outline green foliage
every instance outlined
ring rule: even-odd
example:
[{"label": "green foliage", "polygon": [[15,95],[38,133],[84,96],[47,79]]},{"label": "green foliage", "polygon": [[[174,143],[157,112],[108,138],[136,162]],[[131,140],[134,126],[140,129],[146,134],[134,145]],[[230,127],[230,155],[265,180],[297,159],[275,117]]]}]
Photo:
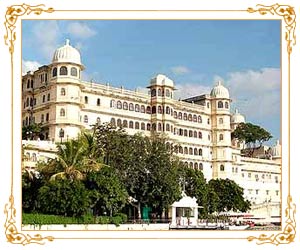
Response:
[{"label": "green foliage", "polygon": [[40,137],[43,132],[43,129],[42,124],[38,124],[34,123],[27,126],[22,127],[22,138],[23,140],[30,139],[36,139]]}]

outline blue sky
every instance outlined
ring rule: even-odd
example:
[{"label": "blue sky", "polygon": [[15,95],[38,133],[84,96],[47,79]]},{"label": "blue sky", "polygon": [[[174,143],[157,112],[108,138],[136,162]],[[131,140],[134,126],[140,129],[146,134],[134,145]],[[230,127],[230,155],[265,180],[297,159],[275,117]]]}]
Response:
[{"label": "blue sky", "polygon": [[237,107],[246,117],[247,121],[263,126],[272,133],[275,139],[280,138],[280,21],[276,20],[183,20],[158,20],[154,21],[130,20],[108,20],[90,21],[72,20],[68,21],[22,20],[22,55],[24,72],[37,66],[50,63],[54,50],[58,47],[63,45],[66,38],[70,39],[72,45],[80,50],[83,64],[87,67],[83,76],[87,80],[104,83],[108,82],[115,87],[123,86],[128,89],[143,88],[147,86],[151,77],[159,73],[163,73],[173,79],[178,89],[177,98],[182,98],[210,92],[216,81],[220,79],[229,90],[233,100],[232,107]]}]

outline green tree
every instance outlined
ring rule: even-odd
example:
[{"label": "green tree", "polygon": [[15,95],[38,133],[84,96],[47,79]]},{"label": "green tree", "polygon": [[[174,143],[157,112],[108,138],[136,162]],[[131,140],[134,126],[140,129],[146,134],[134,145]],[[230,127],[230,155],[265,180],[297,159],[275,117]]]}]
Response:
[{"label": "green tree", "polygon": [[49,214],[69,216],[81,216],[87,213],[90,207],[90,195],[88,191],[82,182],[78,180],[71,181],[66,179],[56,179],[58,180],[49,181],[43,186],[39,189],[38,200],[40,207],[39,211],[45,214]]},{"label": "green tree", "polygon": [[22,138],[23,140],[30,139],[30,140],[39,138],[42,134],[44,130],[41,123],[40,124],[34,123],[27,126],[22,127]]},{"label": "green tree", "polygon": [[87,175],[86,184],[87,188],[91,190],[91,198],[92,202],[91,206],[93,209],[95,214],[99,215],[108,214],[112,216],[121,211],[121,210],[125,205],[128,198],[128,194],[123,184],[118,177],[115,170],[110,167],[106,166],[102,168],[97,172],[91,172]]}]

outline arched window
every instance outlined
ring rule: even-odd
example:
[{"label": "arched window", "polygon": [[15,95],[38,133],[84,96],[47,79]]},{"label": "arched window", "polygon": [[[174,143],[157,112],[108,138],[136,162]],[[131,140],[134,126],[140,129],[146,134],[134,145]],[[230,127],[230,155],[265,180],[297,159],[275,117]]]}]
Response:
[{"label": "arched window", "polygon": [[52,77],[56,77],[57,75],[57,68],[55,68],[57,67],[53,68],[52,73]]},{"label": "arched window", "polygon": [[117,119],[117,126],[120,127],[122,126],[122,122],[121,119]]},{"label": "arched window", "polygon": [[156,96],[156,90],[154,89],[151,90],[151,95],[152,97]]},{"label": "arched window", "polygon": [[47,101],[50,101],[50,93],[48,93],[47,97]]},{"label": "arched window", "polygon": [[191,130],[189,130],[189,137],[193,137],[193,131]]},{"label": "arched window", "polygon": [[218,103],[218,108],[223,108],[223,103],[224,102],[220,101]]},{"label": "arched window", "polygon": [[160,106],[158,106],[158,113],[161,114],[162,114],[162,107]]},{"label": "arched window", "polygon": [[189,151],[189,155],[193,155],[193,150],[190,146]]},{"label": "arched window", "polygon": [[60,111],[60,116],[63,117],[65,116],[65,109],[61,108]]},{"label": "arched window", "polygon": [[30,80],[28,78],[27,83],[27,88],[30,88]]},{"label": "arched window", "polygon": [[194,155],[198,155],[198,151],[197,148],[194,148]]},{"label": "arched window", "polygon": [[84,99],[85,100],[85,104],[88,104],[88,97],[86,95]]},{"label": "arched window", "polygon": [[198,119],[198,123],[202,123],[202,118],[199,114]]},{"label": "arched window", "polygon": [[117,107],[118,109],[122,109],[122,105],[121,101],[118,101],[117,103]]},{"label": "arched window", "polygon": [[224,171],[225,169],[224,165],[220,165],[220,171]]},{"label": "arched window", "polygon": [[111,108],[115,108],[115,100],[111,100],[110,102],[110,106]]},{"label": "arched window", "polygon": [[201,147],[198,151],[198,155],[201,156],[202,156],[202,151]]},{"label": "arched window", "polygon": [[158,96],[162,96],[162,91],[159,87],[158,92]]},{"label": "arched window", "polygon": [[45,101],[45,95],[43,95],[43,104]]},{"label": "arched window", "polygon": [[162,130],[162,126],[161,123],[158,123],[158,131],[161,131]]},{"label": "arched window", "polygon": [[188,167],[188,162],[184,162],[184,166],[187,167]]},{"label": "arched window", "polygon": [[193,168],[193,162],[190,162],[189,165],[190,168]]},{"label": "arched window", "polygon": [[198,132],[198,138],[201,139],[202,139],[202,132]]},{"label": "arched window", "polygon": [[128,123],[127,120],[123,120],[123,127],[126,128],[128,127]]},{"label": "arched window", "polygon": [[147,123],[147,131],[150,131],[151,129],[151,124],[149,123]]},{"label": "arched window", "polygon": [[88,116],[86,115],[84,115],[84,123],[88,123]]},{"label": "arched window", "polygon": [[179,153],[183,154],[183,149],[180,145],[179,148]]},{"label": "arched window", "polygon": [[228,102],[225,102],[225,108],[228,109],[229,107],[229,106]]},{"label": "arched window", "polygon": [[66,91],[65,88],[61,88],[61,96],[65,96],[66,95]]},{"label": "arched window", "polygon": [[193,122],[197,122],[197,116],[195,115],[193,115]]},{"label": "arched window", "polygon": [[135,104],[135,112],[139,112],[140,110],[140,106],[137,104]]},{"label": "arched window", "polygon": [[46,116],[46,121],[49,121],[49,113],[47,113]]},{"label": "arched window", "polygon": [[197,131],[194,131],[194,138],[197,138]]},{"label": "arched window", "polygon": [[184,147],[184,154],[188,154],[188,148],[186,147]]},{"label": "arched window", "polygon": [[170,109],[168,105],[166,108],[166,114],[170,114]]},{"label": "arched window", "polygon": [[156,124],[154,122],[152,125],[152,130],[155,131],[156,131]]},{"label": "arched window", "polygon": [[[31,80],[31,88],[33,88],[33,80]],[[47,74],[46,73],[46,75],[47,75]]]},{"label": "arched window", "polygon": [[201,163],[199,163],[199,170],[203,171],[203,164]]},{"label": "arched window", "polygon": [[147,114],[151,114],[151,107],[149,106],[147,106],[146,112]]},{"label": "arched window", "polygon": [[210,119],[208,117],[207,122],[208,126],[210,123]]},{"label": "arched window", "polygon": [[187,130],[185,128],[184,132],[184,136],[188,136]]},{"label": "arched window", "polygon": [[123,102],[123,108],[124,110],[128,110],[128,103],[127,102]]},{"label": "arched window", "polygon": [[174,113],[174,118],[177,119],[177,112],[175,110],[174,112],[173,115]]},{"label": "arched window", "polygon": [[32,156],[32,161],[35,162],[37,161],[36,153],[33,153]]},{"label": "arched window", "polygon": [[194,169],[197,170],[198,170],[198,163],[196,163],[198,162],[194,163]]},{"label": "arched window", "polygon": [[152,114],[156,114],[156,106],[153,106],[152,109]]},{"label": "arched window", "polygon": [[223,134],[220,134],[219,136],[219,140],[222,141],[223,139]]},{"label": "arched window", "polygon": [[170,125],[168,124],[166,124],[166,131],[170,131]]},{"label": "arched window", "polygon": [[134,110],[134,106],[133,103],[130,103],[129,106],[129,110],[132,111]]},{"label": "arched window", "polygon": [[113,126],[117,125],[116,124],[115,118],[111,118],[110,124]]},{"label": "arched window", "polygon": [[129,121],[129,128],[133,129],[133,121]]},{"label": "arched window", "polygon": [[139,122],[135,122],[135,129],[139,129]]},{"label": "arched window", "polygon": [[191,121],[192,121],[192,115],[190,113],[188,116],[188,120]]},{"label": "arched window", "polygon": [[101,102],[100,98],[97,98],[97,106],[100,106]]},{"label": "arched window", "polygon": [[61,67],[60,68],[60,75],[68,75],[68,72],[67,67],[63,66]]},{"label": "arched window", "polygon": [[101,124],[101,120],[100,117],[97,117],[96,122],[99,126]]},{"label": "arched window", "polygon": [[77,69],[74,67],[72,67],[71,70],[71,76],[73,76],[77,77],[78,73],[77,75]]},{"label": "arched window", "polygon": [[178,114],[178,119],[182,120],[182,113],[180,111]]},{"label": "arched window", "polygon": [[145,130],[145,123],[141,123],[141,130]]},{"label": "arched window", "polygon": [[187,114],[185,112],[183,118],[185,120],[187,120]]},{"label": "arched window", "polygon": [[166,96],[169,97],[170,97],[170,90],[168,88],[166,91]]},{"label": "arched window", "polygon": [[183,129],[180,128],[179,131],[179,135],[182,136],[183,136]]},{"label": "arched window", "polygon": [[223,118],[219,118],[219,124],[223,124]]},{"label": "arched window", "polygon": [[143,105],[141,105],[141,113],[145,113],[145,106]]}]

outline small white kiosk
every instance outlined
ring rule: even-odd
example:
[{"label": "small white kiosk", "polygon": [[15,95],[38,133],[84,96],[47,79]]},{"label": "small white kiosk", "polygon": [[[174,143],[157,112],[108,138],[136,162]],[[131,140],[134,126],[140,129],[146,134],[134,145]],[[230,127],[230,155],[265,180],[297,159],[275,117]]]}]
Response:
[{"label": "small white kiosk", "polygon": [[184,193],[182,193],[182,197],[179,201],[175,202],[171,205],[172,209],[172,219],[171,226],[187,227],[188,226],[197,226],[198,213],[198,209],[199,207],[197,203],[197,200],[194,196],[193,198],[188,196]]}]

